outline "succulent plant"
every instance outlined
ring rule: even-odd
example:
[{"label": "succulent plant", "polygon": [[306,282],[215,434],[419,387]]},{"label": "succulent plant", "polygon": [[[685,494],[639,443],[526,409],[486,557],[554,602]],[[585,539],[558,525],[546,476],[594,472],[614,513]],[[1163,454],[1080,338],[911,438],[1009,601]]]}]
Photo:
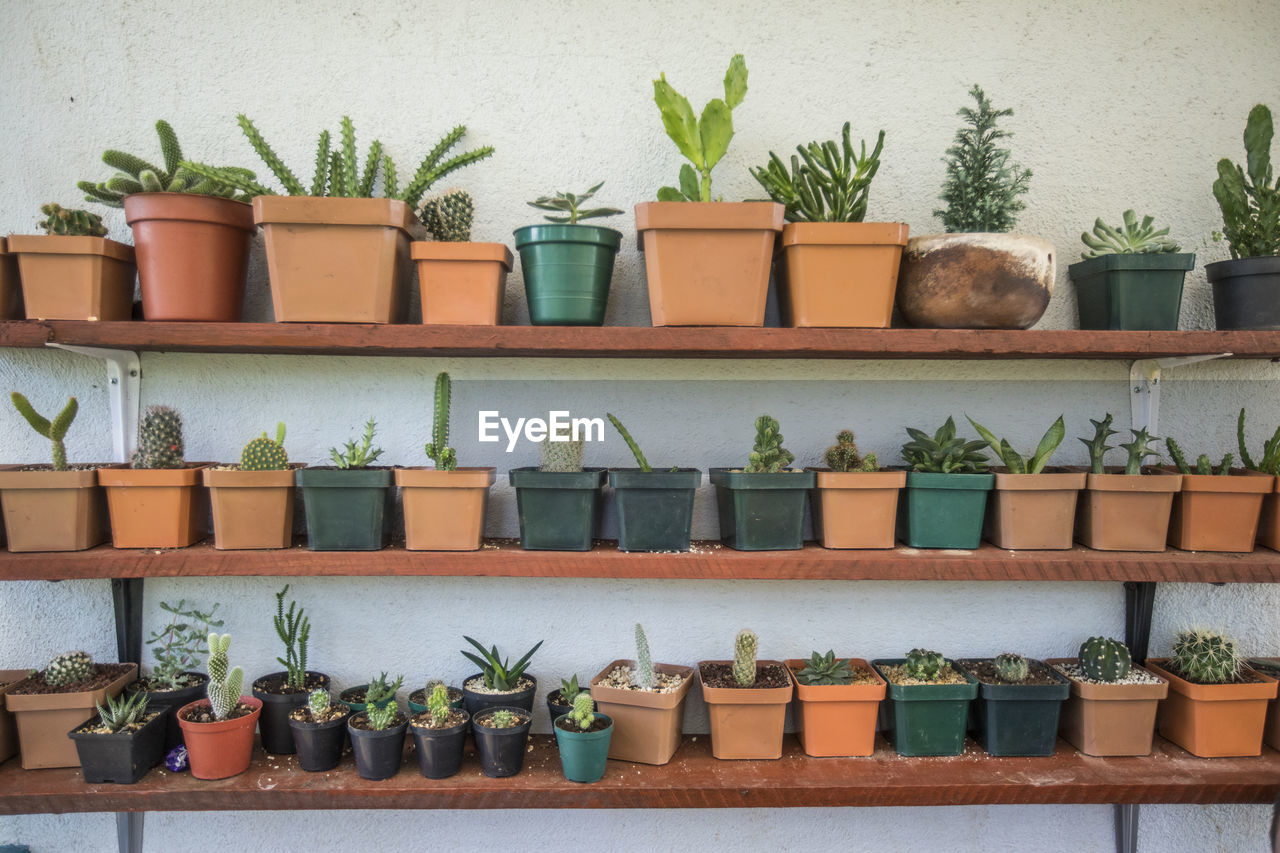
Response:
[{"label": "succulent plant", "polygon": [[517,725],[517,718],[514,712],[504,709],[499,709],[490,713],[488,720],[488,726],[495,728],[508,728]]},{"label": "succulent plant", "polygon": [[395,695],[403,683],[403,676],[399,676],[394,682],[388,682],[385,670],[376,678],[371,680],[365,688],[365,703],[370,708],[376,707],[381,708],[388,706],[395,708]]},{"label": "succulent plant", "polygon": [[783,439],[778,421],[765,413],[755,420],[756,438],[748,463],[742,470],[747,473],[775,473],[784,471],[795,458],[793,454],[782,446]]},{"label": "succulent plant", "polygon": [[52,442],[52,466],[55,471],[68,471],[65,446],[63,440],[78,412],[78,403],[76,397],[71,397],[61,411],[51,421],[37,413],[25,396],[16,391],[11,393],[11,401],[17,411],[38,434]]},{"label": "succulent plant", "polygon": [[1242,668],[1243,660],[1238,651],[1235,641],[1218,632],[1200,629],[1190,629],[1178,633],[1173,646],[1173,662],[1179,674],[1191,682],[1203,684],[1222,684],[1234,681]]},{"label": "succulent plant", "polygon": [[139,425],[137,447],[131,458],[131,467],[135,469],[176,469],[185,467],[182,421],[177,411],[167,406],[151,406],[146,409]]},{"label": "succulent plant", "polygon": [[1237,428],[1238,448],[1241,461],[1245,468],[1273,475],[1280,474],[1280,426],[1276,429],[1271,438],[1264,442],[1263,453],[1258,462],[1255,463],[1248,450],[1245,439],[1245,409],[1242,407],[1238,416]]},{"label": "succulent plant", "polygon": [[975,84],[968,93],[977,103],[976,109],[964,106],[957,113],[966,123],[957,132],[952,146],[946,152],[946,178],[940,198],[948,207],[933,211],[942,221],[946,232],[1008,232],[1014,227],[1018,215],[1026,206],[1019,197],[1028,191],[1032,172],[1010,162],[1011,151],[997,147],[997,140],[1010,138],[1012,134],[996,127],[998,119],[1014,115],[1011,109],[995,110],[981,87]]},{"label": "succulent plant", "polygon": [[831,470],[837,472],[874,472],[879,470],[878,460],[874,453],[868,454],[864,457],[860,454],[855,439],[855,434],[850,430],[842,430],[837,434],[836,444],[828,448],[825,453],[825,461]]},{"label": "succulent plant", "polygon": [[426,703],[433,725],[442,726],[447,720],[452,710],[447,686],[441,682],[434,685],[429,692]]},{"label": "succulent plant", "polygon": [[1061,443],[1065,435],[1065,425],[1062,415],[1055,421],[1042,437],[1034,453],[1029,457],[1023,457],[1004,439],[997,439],[993,433],[966,415],[966,417],[989,447],[997,453],[1012,474],[1038,474],[1042,472],[1049,459]]},{"label": "succulent plant", "polygon": [[65,687],[79,683],[91,677],[94,673],[94,666],[92,658],[86,651],[73,651],[60,654],[51,660],[46,667],[44,673],[44,679],[47,684],[54,687]]},{"label": "succulent plant", "polygon": [[437,470],[455,471],[457,465],[456,451],[448,445],[450,404],[451,400],[451,381],[448,372],[440,372],[436,377],[434,397],[434,407],[431,442],[425,445],[426,454],[434,463]]},{"label": "succulent plant", "polygon": [[1093,474],[1105,474],[1104,458],[1107,451],[1115,448],[1106,444],[1107,438],[1118,433],[1110,428],[1114,417],[1108,412],[1102,421],[1090,419],[1090,423],[1094,426],[1095,434],[1092,439],[1078,438],[1087,447],[1090,460],[1090,469]]},{"label": "succulent plant", "polygon": [[543,643],[541,640],[530,649],[513,665],[502,658],[496,646],[488,649],[472,638],[464,636],[464,639],[479,651],[479,655],[466,651],[461,652],[466,658],[480,667],[486,688],[493,690],[511,691],[516,689],[533,656]]},{"label": "succulent plant", "polygon": [[380,448],[374,448],[372,444],[376,431],[376,422],[371,418],[366,422],[363,435],[359,445],[349,438],[342,451],[337,448],[330,448],[330,454],[335,466],[340,469],[355,469],[368,467],[381,456],[384,451]]},{"label": "succulent plant", "polygon": [[325,714],[329,710],[331,702],[328,690],[324,688],[317,688],[308,693],[308,706],[313,717],[319,717]]},{"label": "succulent plant", "polygon": [[[1214,475],[1214,471],[1211,459],[1207,454],[1201,454],[1197,459],[1194,469],[1189,465],[1179,444],[1173,438],[1165,438],[1165,444],[1169,454],[1175,466],[1181,474]],[[1224,476],[1229,475],[1234,458],[1234,453],[1228,452],[1224,457],[1216,474]]]},{"label": "succulent plant", "polygon": [[1080,647],[1078,654],[1078,663],[1084,676],[1093,681],[1110,683],[1122,679],[1128,675],[1131,669],[1132,659],[1128,647],[1121,641],[1096,635],[1087,639]]},{"label": "succulent plant", "polygon": [[734,133],[732,110],[742,103],[746,93],[748,73],[743,55],[737,54],[732,57],[724,79],[724,99],[713,99],[704,107],[700,118],[696,116],[688,100],[677,92],[666,80],[663,73],[654,83],[654,100],[660,111],[665,131],[688,162],[681,166],[678,187],[664,186],[657,193],[658,201],[713,201],[711,171],[725,154]]},{"label": "succulent plant", "polygon": [[1152,216],[1144,216],[1140,224],[1134,211],[1130,209],[1124,212],[1122,229],[1108,225],[1100,218],[1096,220],[1092,236],[1087,232],[1081,234],[1081,240],[1090,249],[1081,254],[1086,259],[1112,254],[1150,254],[1173,253],[1180,251],[1180,244],[1168,238],[1169,228],[1155,230]]},{"label": "succulent plant", "polygon": [[229,634],[210,633],[207,642],[210,653],[206,665],[209,678],[207,693],[215,720],[224,720],[233,712],[237,705],[243,683],[243,670],[238,666],[230,669],[227,653],[231,638]]},{"label": "succulent plant", "polygon": [[1270,157],[1274,129],[1271,112],[1267,106],[1258,103],[1249,112],[1243,137],[1247,156],[1247,170],[1224,157],[1217,164],[1218,177],[1213,184],[1213,192],[1223,215],[1223,232],[1232,258],[1249,258],[1280,254],[1280,181],[1275,178]]},{"label": "succulent plant", "polygon": [[101,723],[110,733],[117,733],[131,725],[140,724],[146,719],[149,696],[146,692],[139,691],[129,694],[121,694],[117,696],[106,695],[106,705],[94,702]]},{"label": "succulent plant", "polygon": [[76,236],[105,237],[109,231],[102,224],[99,216],[88,211],[77,209],[65,209],[55,203],[46,203],[39,208],[46,218],[38,222],[36,226],[53,236]]},{"label": "succulent plant", "polygon": [[1126,450],[1128,455],[1124,472],[1128,475],[1140,474],[1144,459],[1148,456],[1160,456],[1159,451],[1151,448],[1150,443],[1160,439],[1149,434],[1145,426],[1138,430],[1130,430],[1133,437],[1131,442],[1119,444],[1120,448]]},{"label": "succulent plant", "polygon": [[265,431],[260,436],[249,441],[242,450],[239,467],[245,471],[261,471],[284,470],[288,468],[288,455],[284,447],[286,428],[283,422],[277,424],[276,439],[271,439]]},{"label": "succulent plant", "polygon": [[910,677],[925,681],[934,681],[939,677],[946,663],[944,656],[940,652],[927,650],[920,648],[914,648],[907,653],[905,657],[904,672]]},{"label": "succulent plant", "polygon": [[297,691],[305,688],[307,653],[310,628],[309,618],[305,616],[305,609],[297,607],[296,601],[290,601],[287,613],[284,607],[284,599],[290,587],[287,583],[284,588],[276,594],[277,602],[277,612],[273,620],[273,624],[278,636],[285,646],[285,657],[277,657],[277,661],[286,668],[286,684]]},{"label": "succulent plant", "polygon": [[595,721],[594,706],[591,696],[584,692],[577,695],[572,704],[572,710],[569,715],[570,719],[580,730],[585,731],[589,730]]},{"label": "succulent plant", "polygon": [[608,419],[624,440],[634,457],[641,471],[647,473],[651,472],[652,468],[639,447],[623,424],[611,413],[606,413]]},{"label": "succulent plant", "polygon": [[582,465],[584,449],[584,439],[554,440],[549,436],[540,444],[540,459],[539,470],[545,472],[570,473],[583,471]]},{"label": "succulent plant", "polygon": [[998,676],[1003,681],[1014,683],[1022,682],[1027,678],[1029,669],[1027,660],[1022,656],[1012,653],[1002,653],[995,658],[993,663]]},{"label": "succulent plant", "polygon": [[172,615],[168,625],[152,633],[146,644],[154,646],[152,651],[157,663],[149,678],[153,685],[161,689],[174,690],[180,687],[180,680],[184,672],[199,667],[201,656],[207,653],[206,640],[211,628],[223,626],[223,620],[214,619],[214,614],[219,606],[216,602],[208,612],[203,612],[194,607],[186,609],[185,598],[175,605],[161,601],[160,608]]},{"label": "succulent plant", "polygon": [[550,215],[544,214],[544,218],[550,222],[571,225],[585,219],[608,217],[621,214],[622,210],[610,207],[581,209],[581,204],[593,197],[603,184],[601,181],[582,193],[558,192],[551,196],[542,196],[526,204],[540,210],[555,211],[558,215]]},{"label": "succulent plant", "polygon": [[569,680],[562,679],[560,685],[561,704],[572,705],[577,696],[583,691],[578,682],[577,674],[573,674]]},{"label": "succulent plant", "polygon": [[739,687],[748,688],[755,684],[757,672],[757,655],[758,639],[756,634],[748,629],[743,629],[736,635],[734,647],[734,657],[732,665],[732,675],[735,682]]},{"label": "succulent plant", "polygon": [[824,655],[814,650],[803,669],[795,673],[797,680],[802,684],[811,686],[826,685],[847,685],[852,681],[853,671],[849,660],[836,658],[832,649]]},{"label": "succulent plant", "polygon": [[380,706],[368,704],[365,711],[370,730],[378,731],[389,729],[399,712],[397,705],[393,701]]},{"label": "succulent plant", "polygon": [[636,623],[635,628],[636,659],[637,663],[635,674],[639,682],[640,687],[646,690],[652,690],[655,685],[655,674],[650,651],[646,635],[640,623]]},{"label": "succulent plant", "polygon": [[870,185],[879,167],[879,156],[883,147],[885,132],[880,130],[874,150],[868,156],[865,140],[861,142],[860,154],[851,144],[851,124],[844,122],[841,141],[812,142],[807,146],[797,146],[798,156],[792,154],[790,173],[780,158],[771,150],[769,162],[763,167],[753,168],[749,171],[774,201],[785,205],[785,218],[792,222],[862,222],[866,216]]},{"label": "succulent plant", "polygon": [[905,428],[912,440],[903,445],[901,452],[903,458],[914,471],[936,473],[982,473],[987,471],[988,459],[982,450],[987,444],[980,440],[967,441],[957,436],[953,418],[949,416],[945,423],[931,436],[921,430],[909,427]]},{"label": "succulent plant", "polygon": [[417,212],[420,220],[435,240],[443,242],[469,242],[474,218],[474,203],[471,195],[465,189],[453,188],[438,196],[424,198],[418,207]]}]

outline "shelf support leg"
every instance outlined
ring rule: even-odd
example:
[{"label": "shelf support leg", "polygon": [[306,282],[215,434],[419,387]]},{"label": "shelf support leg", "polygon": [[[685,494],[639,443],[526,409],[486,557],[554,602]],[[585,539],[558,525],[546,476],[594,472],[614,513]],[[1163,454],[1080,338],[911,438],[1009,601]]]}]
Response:
[{"label": "shelf support leg", "polygon": [[103,360],[107,371],[109,401],[112,423],[113,450],[116,462],[128,462],[135,445],[140,406],[140,391],[141,373],[139,355],[132,351],[48,343],[47,346]]},{"label": "shelf support leg", "polygon": [[142,853],[143,847],[144,812],[116,812],[117,839],[119,853]]},{"label": "shelf support leg", "polygon": [[1137,853],[1138,831],[1140,808],[1139,804],[1132,803],[1116,804],[1114,818],[1116,846],[1117,853]]},{"label": "shelf support leg", "polygon": [[1160,383],[1163,370],[1231,356],[1231,352],[1183,357],[1139,360],[1132,362],[1130,370],[1131,420],[1132,429],[1146,428],[1153,434],[1157,433],[1160,398]]},{"label": "shelf support leg", "polygon": [[112,578],[111,583],[115,621],[118,660],[122,663],[141,663],[142,629],[142,613],[144,582],[142,578]]}]

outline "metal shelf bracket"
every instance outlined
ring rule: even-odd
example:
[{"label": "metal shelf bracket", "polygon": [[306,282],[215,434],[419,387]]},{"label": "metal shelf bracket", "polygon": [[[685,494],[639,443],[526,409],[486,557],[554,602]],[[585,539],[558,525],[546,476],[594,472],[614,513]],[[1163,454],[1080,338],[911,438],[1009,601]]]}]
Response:
[{"label": "metal shelf bracket", "polygon": [[133,351],[68,345],[51,342],[45,346],[103,360],[107,370],[109,402],[112,424],[112,436],[113,452],[116,462],[128,462],[135,446],[140,408],[141,369],[138,353]]},{"label": "metal shelf bracket", "polygon": [[1221,353],[1191,356],[1141,360],[1133,361],[1130,368],[1131,424],[1134,429],[1146,428],[1153,434],[1157,432],[1160,400],[1160,384],[1163,370],[1221,358],[1231,357],[1233,353]]}]

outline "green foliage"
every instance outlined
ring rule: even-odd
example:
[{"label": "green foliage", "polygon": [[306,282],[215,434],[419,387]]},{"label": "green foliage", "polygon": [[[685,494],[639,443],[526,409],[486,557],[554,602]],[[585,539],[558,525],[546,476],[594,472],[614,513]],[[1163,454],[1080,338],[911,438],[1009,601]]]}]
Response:
[{"label": "green foliage", "polygon": [[106,707],[95,701],[95,705],[101,724],[112,733],[120,732],[131,725],[140,724],[146,719],[149,696],[142,691],[130,693],[122,693],[117,696],[106,695]]},{"label": "green foliage", "polygon": [[853,674],[850,661],[835,658],[833,649],[822,655],[815,650],[803,669],[795,673],[798,681],[802,684],[811,686],[824,685],[846,685],[852,682]]},{"label": "green foliage", "polygon": [[641,471],[647,473],[651,472],[652,468],[639,447],[623,424],[612,413],[607,413],[607,418],[622,437],[633,455]]},{"label": "green foliage", "polygon": [[207,692],[213,714],[216,720],[225,720],[234,710],[238,702],[243,682],[243,671],[238,665],[230,670],[227,654],[231,638],[229,634],[210,633],[207,640],[209,655],[206,666],[209,677]]},{"label": "green foliage", "polygon": [[367,705],[365,712],[371,730],[380,731],[388,729],[393,723],[400,711],[394,701],[381,706],[376,706],[372,704]]},{"label": "green foliage", "polygon": [[438,727],[443,725],[447,720],[452,710],[447,686],[441,682],[436,684],[431,688],[426,704],[433,724]]},{"label": "green foliage", "polygon": [[1258,103],[1249,113],[1243,138],[1247,156],[1247,169],[1233,163],[1227,158],[1220,159],[1217,168],[1218,176],[1213,185],[1213,193],[1219,204],[1223,218],[1223,234],[1228,242],[1232,258],[1248,258],[1280,254],[1280,182],[1274,179],[1270,155],[1273,132],[1272,114],[1267,106]]},{"label": "green foliage", "polygon": [[1087,639],[1081,646],[1078,652],[1078,663],[1084,676],[1093,681],[1110,683],[1125,678],[1131,670],[1132,660],[1130,651],[1122,641],[1095,635]]},{"label": "green foliage", "polygon": [[635,628],[636,659],[637,663],[635,674],[641,687],[646,690],[652,690],[656,684],[655,674],[650,651],[646,635],[640,623],[636,623]]},{"label": "green foliage", "polygon": [[682,154],[691,162],[681,165],[678,188],[664,185],[657,193],[658,201],[712,201],[711,184],[712,169],[723,157],[734,134],[732,112],[744,99],[747,89],[747,68],[742,54],[737,54],[731,59],[724,81],[724,99],[712,99],[704,108],[700,118],[696,118],[688,100],[668,84],[663,73],[654,83],[654,100],[660,111],[665,130]]},{"label": "green foliage", "polygon": [[578,726],[580,730],[585,731],[589,730],[595,721],[594,703],[590,695],[584,692],[577,695],[572,703],[572,710],[569,715],[571,721]]},{"label": "green foliage", "polygon": [[318,717],[324,714],[329,710],[331,702],[328,690],[323,688],[317,688],[308,693],[308,706],[313,717]]},{"label": "green foliage", "polygon": [[493,690],[506,691],[516,690],[520,679],[526,670],[533,656],[543,643],[541,640],[530,649],[513,665],[502,658],[496,646],[487,649],[471,637],[464,636],[464,639],[479,651],[479,655],[463,650],[462,655],[480,667],[486,688]]},{"label": "green foliage", "polygon": [[1173,662],[1179,674],[1191,682],[1203,684],[1222,684],[1234,681],[1241,669],[1243,660],[1238,651],[1235,641],[1218,632],[1200,629],[1192,629],[1179,632],[1173,645]]},{"label": "green foliage", "polygon": [[288,466],[288,455],[283,445],[286,429],[284,422],[278,422],[275,440],[271,439],[265,431],[258,437],[253,439],[243,448],[239,466],[241,470],[254,471],[285,470]]},{"label": "green foliage", "polygon": [[836,444],[828,448],[825,453],[825,459],[828,466],[834,472],[874,472],[879,470],[878,460],[874,453],[868,454],[864,457],[860,454],[855,441],[855,434],[850,430],[841,430],[836,437]]},{"label": "green foliage", "polygon": [[1114,417],[1108,412],[1102,421],[1090,419],[1091,424],[1095,427],[1095,434],[1092,439],[1078,438],[1087,448],[1090,460],[1090,469],[1092,474],[1101,474],[1105,473],[1104,461],[1105,453],[1115,448],[1106,444],[1107,439],[1118,432],[1110,428]]},{"label": "green foliage", "polygon": [[376,421],[372,418],[366,422],[362,440],[358,446],[351,438],[346,442],[342,451],[337,448],[330,448],[331,458],[337,468],[342,469],[353,469],[369,467],[384,451],[380,448],[373,448],[372,442],[376,432]]},{"label": "green foliage", "polygon": [[291,585],[287,584],[277,595],[277,612],[272,622],[278,636],[285,646],[285,657],[277,657],[277,661],[286,668],[286,685],[299,691],[305,687],[307,654],[310,626],[309,618],[305,616],[305,609],[298,607],[296,601],[290,601],[287,613],[284,607],[284,599]]},{"label": "green foliage", "polygon": [[1042,472],[1049,459],[1064,439],[1065,433],[1065,425],[1062,415],[1055,421],[1042,437],[1034,453],[1029,457],[1023,457],[1004,439],[997,440],[993,433],[966,415],[967,418],[989,447],[997,453],[1012,474],[1038,474]]},{"label": "green foliage", "polygon": [[854,151],[850,136],[851,125],[847,121],[843,126],[840,146],[834,141],[797,146],[798,156],[792,154],[790,174],[780,158],[771,150],[770,161],[763,167],[753,168],[749,171],[774,201],[786,206],[785,218],[792,222],[862,222],[866,216],[870,184],[878,169],[885,133],[881,130],[874,150],[868,156],[864,139],[861,144],[860,153]]},{"label": "green foliage", "polygon": [[758,639],[756,634],[748,629],[743,629],[736,635],[734,647],[734,657],[732,667],[732,675],[735,682],[739,687],[748,688],[755,684],[757,672],[757,657]]},{"label": "green foliage", "polygon": [[599,182],[583,193],[557,192],[552,196],[542,196],[526,204],[541,210],[555,211],[565,215],[544,215],[545,219],[554,223],[575,224],[580,220],[613,216],[623,213],[620,209],[608,207],[581,209],[580,205],[591,198],[604,182]]},{"label": "green foliage", "polygon": [[185,467],[182,421],[176,410],[166,406],[150,406],[145,411],[138,429],[137,447],[131,458],[131,467],[135,469],[177,469]]},{"label": "green foliage", "polygon": [[907,653],[904,666],[905,673],[910,677],[925,681],[934,681],[939,677],[946,662],[944,657],[940,652],[927,650],[920,648],[914,648]]},{"label": "green foliage", "polygon": [[78,236],[105,237],[109,231],[102,224],[99,216],[88,211],[76,209],[65,209],[55,203],[41,205],[40,209],[46,218],[38,222],[37,226],[52,236]]},{"label": "green foliage", "polygon": [[784,471],[795,458],[793,454],[782,446],[783,439],[778,421],[765,413],[755,420],[756,438],[748,463],[742,470],[747,473],[775,473]]},{"label": "green foliage", "polygon": [[64,407],[51,421],[38,413],[23,394],[15,391],[11,393],[11,401],[16,410],[38,434],[52,442],[52,468],[57,471],[68,470],[65,446],[63,440],[78,412],[78,398],[70,397]]},{"label": "green foliage", "polygon": [[931,436],[921,430],[909,427],[905,428],[912,440],[902,446],[901,454],[913,471],[936,473],[982,473],[987,471],[988,460],[982,449],[987,445],[983,440],[968,441],[956,435],[956,427],[952,417],[948,417],[942,426]]},{"label": "green foliage", "polygon": [[395,694],[403,684],[404,676],[400,676],[393,682],[388,682],[385,670],[376,678],[371,680],[365,690],[365,702],[369,708],[383,708],[389,706],[395,709]]},{"label": "green foliage", "polygon": [[48,685],[56,687],[65,687],[77,684],[91,677],[94,673],[94,666],[92,658],[86,651],[74,651],[60,654],[51,660],[44,671],[44,680]]},{"label": "green foliage", "polygon": [[202,655],[207,653],[206,640],[211,628],[223,626],[223,620],[213,618],[218,606],[216,602],[208,612],[203,612],[195,607],[186,608],[185,599],[181,599],[176,605],[160,601],[161,609],[172,614],[167,627],[152,632],[146,644],[153,646],[152,652],[157,664],[149,677],[152,683],[159,689],[174,690],[181,686],[179,681],[183,673],[199,666]]},{"label": "green foliage", "polygon": [[994,666],[998,676],[1002,681],[1017,683],[1024,681],[1027,677],[1029,669],[1028,663],[1023,656],[1012,653],[1003,653],[994,658]]},{"label": "green foliage", "polygon": [[419,218],[435,240],[443,242],[469,242],[474,218],[474,203],[471,195],[465,189],[453,188],[438,196],[424,198],[417,210]]},{"label": "green foliage", "polygon": [[1273,475],[1280,475],[1280,426],[1276,429],[1271,438],[1264,442],[1263,453],[1259,461],[1255,463],[1248,450],[1245,439],[1245,408],[1239,411],[1237,426],[1238,449],[1241,460],[1245,468]]},{"label": "green foliage", "polygon": [[1100,218],[1095,221],[1094,236],[1086,232],[1081,234],[1081,240],[1090,249],[1081,254],[1086,259],[1111,254],[1155,254],[1179,252],[1181,247],[1177,242],[1168,238],[1169,228],[1156,230],[1153,225],[1153,217],[1148,215],[1139,224],[1134,210],[1130,209],[1123,213],[1123,228],[1118,228],[1108,225]]},{"label": "green foliage", "polygon": [[545,472],[581,472],[584,449],[584,439],[576,439],[555,441],[549,436],[540,443],[540,461],[539,470]]},{"label": "green foliage", "polygon": [[582,690],[578,682],[577,674],[573,674],[569,680],[562,679],[560,687],[561,704],[571,705]]},{"label": "green foliage", "polygon": [[[1198,457],[1194,470],[1187,462],[1184,454],[1178,443],[1173,438],[1165,438],[1165,444],[1171,458],[1180,473],[1186,475],[1194,474],[1199,475],[1210,475],[1215,474],[1211,460],[1206,454],[1202,454]],[[1234,458],[1234,453],[1227,452],[1224,457],[1216,473],[1223,476],[1229,475]]]},{"label": "green foliage", "polygon": [[940,198],[948,207],[933,212],[941,219],[947,232],[1009,232],[1014,226],[1018,215],[1026,205],[1018,198],[1028,191],[1032,172],[1009,162],[1011,151],[997,147],[997,140],[1011,138],[1012,134],[996,127],[998,119],[1014,115],[1011,109],[995,110],[982,89],[976,83],[969,92],[977,103],[977,108],[963,107],[957,113],[966,123],[956,133],[953,144],[946,152],[946,178]]},{"label": "green foliage", "polygon": [[1160,453],[1149,446],[1151,442],[1160,440],[1157,437],[1150,435],[1145,427],[1139,430],[1130,430],[1133,437],[1132,442],[1119,444],[1120,448],[1126,450],[1128,455],[1124,472],[1128,475],[1140,474],[1143,462],[1147,456],[1153,456],[1160,457]]},{"label": "green foliage", "polygon": [[447,372],[440,372],[436,377],[434,397],[434,407],[432,431],[432,441],[425,446],[426,455],[434,462],[436,469],[451,471],[457,468],[456,450],[448,446],[450,405],[451,401],[451,381]]}]

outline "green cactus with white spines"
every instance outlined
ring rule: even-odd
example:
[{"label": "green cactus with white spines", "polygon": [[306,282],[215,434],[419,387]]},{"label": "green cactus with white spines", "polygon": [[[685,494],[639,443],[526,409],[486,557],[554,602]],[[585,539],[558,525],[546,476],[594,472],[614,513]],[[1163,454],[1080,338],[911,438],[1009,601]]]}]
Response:
[{"label": "green cactus with white spines", "polygon": [[144,413],[138,432],[138,446],[131,459],[131,467],[137,469],[177,469],[185,466],[181,416],[173,409],[165,406],[150,406]]},{"label": "green cactus with white spines", "polygon": [[855,439],[855,434],[850,430],[841,430],[836,437],[836,444],[828,448],[825,453],[825,460],[829,468],[835,472],[873,472],[879,470],[878,461],[874,453],[867,454],[864,458],[859,452]]},{"label": "green cactus with white spines", "polygon": [[796,457],[782,446],[783,439],[778,421],[765,413],[755,420],[756,439],[747,464],[742,470],[747,473],[777,473],[785,470]]},{"label": "green cactus with white spines", "polygon": [[471,195],[466,190],[455,188],[447,191],[441,195],[424,199],[418,209],[418,217],[436,241],[444,242],[469,242],[474,218],[474,203]]},{"label": "green cactus with white spines", "polygon": [[1131,670],[1132,660],[1129,649],[1121,641],[1100,636],[1087,638],[1078,651],[1078,664],[1085,677],[1092,681],[1110,683],[1125,678]]},{"label": "green cactus with white spines", "polygon": [[226,720],[235,709],[238,703],[243,683],[243,670],[238,666],[230,669],[227,653],[231,638],[229,634],[210,633],[207,643],[210,651],[206,666],[209,677],[207,693],[213,715],[216,720]]},{"label": "green cactus with white spines", "polygon": [[78,209],[65,209],[55,203],[49,203],[41,206],[40,210],[46,218],[38,222],[37,226],[52,236],[76,236],[105,237],[109,231],[102,225],[100,216],[87,211]]},{"label": "green cactus with white spines", "polygon": [[37,412],[24,395],[16,391],[11,393],[11,401],[17,411],[38,434],[50,440],[52,445],[52,466],[55,471],[68,471],[65,446],[63,440],[78,412],[78,403],[75,397],[70,398],[62,410],[50,421]]},{"label": "green cactus with white spines", "polygon": [[432,723],[438,727],[443,725],[447,720],[452,710],[447,686],[440,681],[431,688],[427,700],[427,707]]},{"label": "green cactus with white spines", "polygon": [[591,695],[586,692],[582,692],[574,699],[572,709],[569,715],[570,719],[581,731],[588,731],[595,722],[594,705]]},{"label": "green cactus with white spines", "polygon": [[318,688],[308,693],[308,706],[313,717],[319,717],[324,714],[329,710],[331,702],[330,696],[328,690],[322,688]]},{"label": "green cactus with white spines", "polygon": [[739,687],[748,688],[755,684],[757,672],[757,659],[758,639],[756,634],[748,629],[742,629],[735,638],[734,658],[732,666],[732,677]]},{"label": "green cactus with white spines", "polygon": [[938,679],[946,663],[944,656],[939,652],[918,648],[914,648],[907,653],[905,657],[904,672],[910,677],[924,681],[933,681]]},{"label": "green cactus with white spines", "polygon": [[288,468],[288,455],[283,445],[286,432],[285,424],[281,421],[277,426],[276,439],[271,439],[265,431],[261,435],[247,443],[242,451],[239,467],[245,471],[263,471],[284,470]]},{"label": "green cactus with white spines", "polygon": [[1003,653],[994,658],[994,664],[998,677],[1003,681],[1017,683],[1024,681],[1028,677],[1029,668],[1027,660],[1021,655],[1010,653]]},{"label": "green cactus with white spines", "polygon": [[581,472],[583,468],[584,440],[580,438],[575,440],[553,441],[549,437],[540,444],[540,461],[539,470],[543,472]]},{"label": "green cactus with white spines", "polygon": [[65,687],[80,683],[91,677],[94,673],[94,666],[92,658],[86,651],[73,651],[61,654],[50,661],[44,672],[44,679],[47,684],[54,687]]},{"label": "green cactus with white spines", "polygon": [[448,446],[450,408],[451,402],[451,380],[448,372],[441,372],[436,377],[434,397],[434,409],[432,429],[432,441],[425,445],[425,453],[434,463],[437,470],[454,471],[457,466],[456,450]]},{"label": "green cactus with white spines", "polygon": [[1173,645],[1173,661],[1179,674],[1191,682],[1202,684],[1221,684],[1233,682],[1242,668],[1243,661],[1235,641],[1218,632],[1200,629],[1192,629],[1179,632]]},{"label": "green cactus with white spines", "polygon": [[641,624],[636,622],[635,629],[635,639],[637,659],[636,676],[641,687],[646,690],[653,690],[655,683],[655,674],[650,651],[645,632]]}]

